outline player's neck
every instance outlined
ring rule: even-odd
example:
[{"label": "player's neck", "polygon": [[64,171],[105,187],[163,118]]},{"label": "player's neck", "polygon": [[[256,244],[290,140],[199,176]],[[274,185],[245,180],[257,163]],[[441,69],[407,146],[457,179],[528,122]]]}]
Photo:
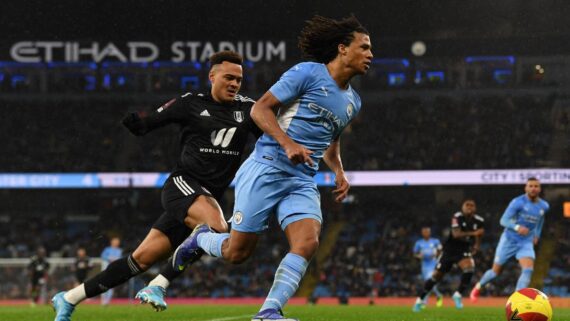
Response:
[{"label": "player's neck", "polygon": [[337,57],[326,65],[326,67],[330,75],[340,88],[344,90],[348,89],[348,86],[350,81],[354,75],[347,67],[342,64],[341,60]]},{"label": "player's neck", "polygon": [[531,202],[535,203],[537,202],[539,198],[538,196],[534,197],[532,197],[528,194],[526,194],[527,197]]}]

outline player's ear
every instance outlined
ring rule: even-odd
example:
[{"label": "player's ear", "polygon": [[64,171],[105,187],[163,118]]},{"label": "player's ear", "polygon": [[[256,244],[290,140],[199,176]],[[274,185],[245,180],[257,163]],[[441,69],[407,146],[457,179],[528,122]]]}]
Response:
[{"label": "player's ear", "polygon": [[215,74],[214,68],[212,68],[209,72],[209,73],[208,77],[211,83],[213,83],[214,82]]},{"label": "player's ear", "polygon": [[338,53],[342,56],[346,55],[348,50],[347,46],[341,43],[338,46]]}]

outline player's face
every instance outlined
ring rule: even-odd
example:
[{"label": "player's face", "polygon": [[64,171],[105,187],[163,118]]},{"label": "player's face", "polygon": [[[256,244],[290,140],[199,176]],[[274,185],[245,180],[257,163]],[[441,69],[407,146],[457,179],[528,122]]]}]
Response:
[{"label": "player's face", "polygon": [[346,66],[352,70],[353,70],[355,74],[365,74],[370,67],[372,61],[373,55],[371,49],[371,44],[370,37],[366,34],[355,32],[353,40],[348,47],[341,48],[341,54]]},{"label": "player's face", "polygon": [[533,180],[531,180],[527,182],[525,187],[525,191],[529,198],[533,199],[537,198],[541,191],[541,186],[539,181]]},{"label": "player's face", "polygon": [[80,257],[82,257],[86,256],[86,251],[84,249],[80,249],[77,251],[77,255]]},{"label": "player's face", "polygon": [[424,227],[421,231],[422,237],[427,239],[428,238],[431,236],[431,230],[430,228]]},{"label": "player's face", "polygon": [[111,241],[111,246],[114,247],[119,247],[120,245],[120,239],[116,238],[113,238]]},{"label": "player's face", "polygon": [[462,210],[463,214],[468,215],[473,215],[476,211],[476,206],[475,202],[471,201],[465,201],[462,206]]},{"label": "player's face", "polygon": [[243,74],[242,67],[238,64],[225,61],[223,63],[215,65],[210,72],[209,77],[212,85],[211,92],[213,99],[220,103],[229,103],[233,101],[241,86],[243,78]]}]

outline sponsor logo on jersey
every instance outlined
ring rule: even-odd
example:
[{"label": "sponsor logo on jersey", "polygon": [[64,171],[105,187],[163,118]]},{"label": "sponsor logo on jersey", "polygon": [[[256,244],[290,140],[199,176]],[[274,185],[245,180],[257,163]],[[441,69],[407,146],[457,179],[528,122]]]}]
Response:
[{"label": "sponsor logo on jersey", "polygon": [[237,128],[238,127],[234,127],[230,128],[224,128],[218,131],[214,130],[211,134],[211,141],[213,146],[219,146],[223,148],[225,148],[230,144],[233,137]]},{"label": "sponsor logo on jersey", "polygon": [[233,114],[234,119],[239,123],[243,122],[244,118],[244,112],[242,111],[234,111]]}]

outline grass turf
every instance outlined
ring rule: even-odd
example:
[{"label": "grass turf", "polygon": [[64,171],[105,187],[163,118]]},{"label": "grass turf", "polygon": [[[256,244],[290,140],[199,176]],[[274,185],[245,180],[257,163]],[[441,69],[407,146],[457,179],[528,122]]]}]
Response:
[{"label": "grass turf", "polygon": [[[498,321],[505,320],[505,313],[503,308],[473,307],[467,307],[462,310],[458,310],[452,307],[446,307],[440,308],[430,307],[419,313],[412,313],[411,307],[361,306],[288,306],[285,311],[286,315],[304,321]],[[158,313],[146,306],[136,306],[118,305],[106,307],[91,305],[84,305],[78,307],[73,315],[72,321],[197,321],[249,321],[253,315],[257,312],[258,306],[248,305],[206,305],[202,306],[190,305],[178,305],[169,307],[166,311]],[[53,320],[55,314],[50,306],[42,306],[33,308],[21,306],[15,307],[8,307],[2,306],[0,310],[0,321],[44,321]],[[560,308],[554,310],[553,321],[570,320],[570,308]]]}]

